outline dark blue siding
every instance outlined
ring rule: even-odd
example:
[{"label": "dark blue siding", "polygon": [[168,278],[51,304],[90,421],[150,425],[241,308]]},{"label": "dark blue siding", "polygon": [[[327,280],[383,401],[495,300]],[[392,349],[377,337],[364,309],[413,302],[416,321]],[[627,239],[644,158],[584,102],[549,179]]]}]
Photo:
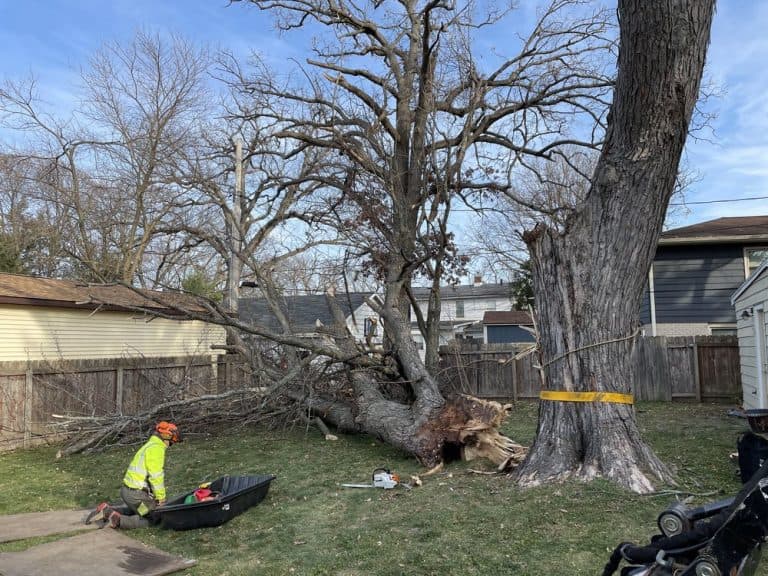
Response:
[{"label": "dark blue siding", "polygon": [[535,339],[533,335],[519,326],[515,325],[488,325],[487,330],[488,344],[503,343],[521,343],[534,342]]},{"label": "dark blue siding", "polygon": [[640,311],[640,324],[651,324],[650,294],[649,289],[647,282],[642,296]]},{"label": "dark blue siding", "polygon": [[[657,323],[735,323],[735,312],[730,303],[730,297],[745,279],[742,245],[706,245],[702,246],[659,246],[654,262],[654,292]],[[650,322],[649,300],[646,291],[641,309],[641,321]]]}]

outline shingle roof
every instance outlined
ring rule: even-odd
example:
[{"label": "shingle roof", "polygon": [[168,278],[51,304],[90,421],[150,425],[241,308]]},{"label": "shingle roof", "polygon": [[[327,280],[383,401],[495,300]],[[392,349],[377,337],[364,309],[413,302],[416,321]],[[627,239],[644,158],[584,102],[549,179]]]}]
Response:
[{"label": "shingle roof", "polygon": [[483,319],[483,324],[490,325],[524,325],[528,326],[533,325],[531,316],[527,311],[485,311]]},{"label": "shingle roof", "polygon": [[[333,319],[325,295],[301,295],[285,297],[283,306],[294,333],[312,333],[316,331],[316,321],[320,320],[324,325],[329,326],[333,325]],[[272,313],[265,299],[261,298],[240,298],[238,302],[238,309],[239,317],[243,322],[255,324],[272,331],[283,331],[277,319]],[[350,293],[337,295],[337,301],[345,315],[349,316],[352,312],[361,306],[372,293]]]},{"label": "shingle roof", "polygon": [[162,310],[167,313],[176,313],[173,307],[177,306],[197,311],[205,310],[197,302],[195,296],[179,293],[144,290],[136,291],[120,284],[90,284],[76,281],[36,277],[4,273],[0,273],[0,303],[20,305],[92,309],[100,308],[110,310],[128,310],[139,308]]},{"label": "shingle roof", "polygon": [[[506,297],[511,295],[511,287],[509,283],[486,283],[488,284],[470,285],[442,286],[440,289],[441,300],[464,298],[493,297],[491,296]],[[426,300],[430,292],[431,288],[413,288],[413,293],[417,300]]]},{"label": "shingle roof", "polygon": [[768,239],[768,214],[758,216],[734,217],[724,217],[666,231],[661,234],[660,244],[669,243],[685,239],[696,240],[714,240],[733,241],[753,239],[757,240]]}]

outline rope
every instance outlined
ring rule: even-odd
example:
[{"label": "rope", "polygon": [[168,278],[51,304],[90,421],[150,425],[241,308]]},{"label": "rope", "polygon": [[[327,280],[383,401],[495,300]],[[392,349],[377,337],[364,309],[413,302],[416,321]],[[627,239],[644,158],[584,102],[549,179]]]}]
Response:
[{"label": "rope", "polygon": [[553,363],[562,359],[572,354],[585,350],[609,344],[626,341],[634,338],[641,332],[639,327],[635,332],[628,336],[600,342],[583,346],[566,352],[557,356],[545,363],[541,367],[542,370]]}]

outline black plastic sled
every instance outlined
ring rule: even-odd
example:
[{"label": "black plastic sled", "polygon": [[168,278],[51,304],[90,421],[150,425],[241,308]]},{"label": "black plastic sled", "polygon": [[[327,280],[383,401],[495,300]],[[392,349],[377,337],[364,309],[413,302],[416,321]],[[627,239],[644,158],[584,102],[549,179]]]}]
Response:
[{"label": "black plastic sled", "polygon": [[190,491],[170,501],[165,505],[153,512],[153,521],[163,528],[180,531],[221,525],[261,502],[267,495],[271,482],[275,479],[275,475],[251,475],[247,476],[224,476],[210,483],[209,489],[218,495],[212,500],[185,504],[185,500],[195,491]]}]

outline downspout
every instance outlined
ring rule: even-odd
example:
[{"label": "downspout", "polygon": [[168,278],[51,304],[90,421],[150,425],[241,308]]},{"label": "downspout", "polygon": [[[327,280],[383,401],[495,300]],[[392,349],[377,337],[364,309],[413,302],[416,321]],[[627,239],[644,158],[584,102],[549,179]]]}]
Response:
[{"label": "downspout", "polygon": [[755,352],[757,383],[758,409],[765,409],[766,405],[766,390],[765,373],[766,375],[765,364],[766,360],[765,355],[765,313],[762,307],[755,306],[753,310],[753,330],[755,345]]},{"label": "downspout", "polygon": [[651,327],[652,331],[651,336],[655,337],[657,335],[656,316],[655,298],[654,279],[654,275],[653,262],[649,269],[649,291],[650,309]]}]

